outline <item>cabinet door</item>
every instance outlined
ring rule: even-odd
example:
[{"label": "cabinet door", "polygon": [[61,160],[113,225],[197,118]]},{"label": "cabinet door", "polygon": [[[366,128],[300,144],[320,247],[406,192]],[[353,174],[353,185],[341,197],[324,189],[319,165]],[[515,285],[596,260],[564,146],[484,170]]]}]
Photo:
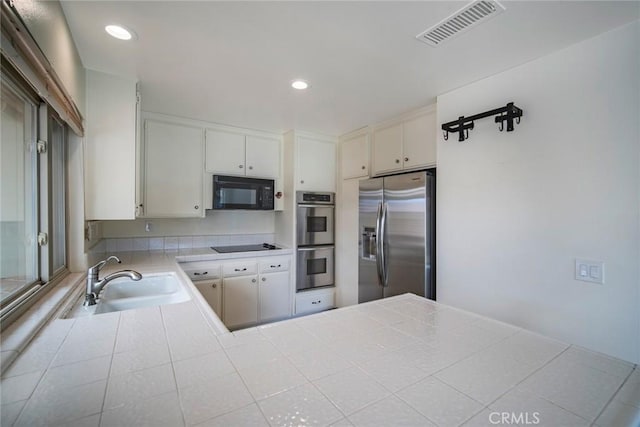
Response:
[{"label": "cabinet door", "polygon": [[341,163],[342,179],[348,179],[358,177],[368,176],[369,170],[369,148],[367,135],[361,135],[354,138],[343,141],[341,145]]},{"label": "cabinet door", "polygon": [[202,129],[171,123],[149,120],[145,121],[145,178],[144,205],[146,217],[199,217],[204,216],[204,210],[202,205],[203,189],[203,140]]},{"label": "cabinet door", "polygon": [[215,279],[214,280],[200,281],[194,282],[195,286],[202,295],[207,302],[218,316],[218,317],[222,318],[222,312],[221,308],[222,304],[222,279]]},{"label": "cabinet door", "polygon": [[422,166],[432,166],[436,164],[436,128],[435,111],[403,122],[403,168],[414,168]]},{"label": "cabinet door", "polygon": [[87,119],[84,162],[85,188],[85,211],[87,220],[122,220],[135,218],[138,164],[139,160],[137,146],[137,105],[136,82],[96,71],[87,70]]},{"label": "cabinet door", "polygon": [[261,274],[259,280],[259,305],[260,321],[262,322],[287,318],[291,316],[291,289],[289,281],[289,272],[278,272],[274,273],[269,273]]},{"label": "cabinet door", "polygon": [[257,274],[251,276],[225,277],[223,281],[223,322],[228,328],[232,328],[254,324],[258,321],[258,295]]},{"label": "cabinet door", "polygon": [[205,134],[206,146],[206,156],[205,167],[207,172],[218,174],[241,175],[245,175],[245,136],[241,134],[208,129]]},{"label": "cabinet door", "polygon": [[297,174],[298,180],[297,187],[302,190],[313,191],[335,191],[335,144],[330,141],[317,140],[304,137],[298,137],[297,156]]},{"label": "cabinet door", "polygon": [[246,175],[261,178],[270,178],[275,179],[280,177],[280,140],[251,136],[246,136]]},{"label": "cabinet door", "polygon": [[374,175],[392,171],[400,170],[402,167],[402,123],[380,129],[373,132],[373,163],[372,167]]}]

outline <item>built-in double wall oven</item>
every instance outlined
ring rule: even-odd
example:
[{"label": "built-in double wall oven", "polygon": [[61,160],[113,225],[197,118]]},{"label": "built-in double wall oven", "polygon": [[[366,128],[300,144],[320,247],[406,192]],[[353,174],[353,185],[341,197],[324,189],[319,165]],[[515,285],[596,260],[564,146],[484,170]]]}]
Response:
[{"label": "built-in double wall oven", "polygon": [[297,274],[296,287],[297,291],[302,291],[334,285],[334,218],[335,214],[334,193],[297,192],[296,196],[297,206]]}]

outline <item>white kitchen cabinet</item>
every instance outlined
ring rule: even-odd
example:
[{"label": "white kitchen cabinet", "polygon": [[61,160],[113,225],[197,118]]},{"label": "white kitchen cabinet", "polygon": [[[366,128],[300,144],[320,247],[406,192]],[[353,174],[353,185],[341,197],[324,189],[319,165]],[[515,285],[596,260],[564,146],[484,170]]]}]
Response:
[{"label": "white kitchen cabinet", "polygon": [[209,173],[277,179],[280,175],[280,156],[281,142],[277,139],[219,130],[207,129],[205,138],[206,142],[206,151],[205,170]]},{"label": "white kitchen cabinet", "polygon": [[343,140],[340,145],[341,159],[341,169],[342,179],[348,179],[368,176],[369,172],[369,143],[367,134],[362,134]]},{"label": "white kitchen cabinet", "polygon": [[436,109],[430,108],[398,122],[388,124],[375,128],[373,132],[372,153],[373,157],[372,166],[372,175],[378,175],[390,172],[415,169],[436,166]]},{"label": "white kitchen cabinet", "polygon": [[324,191],[335,192],[336,158],[336,147],[334,141],[325,140],[312,138],[300,135],[297,139],[297,181],[296,186],[298,190],[313,191]]},{"label": "white kitchen cabinet", "polygon": [[407,169],[425,166],[434,166],[436,163],[436,111],[429,113],[423,114],[403,122],[403,168]]},{"label": "white kitchen cabinet", "polygon": [[145,155],[144,176],[144,216],[150,218],[163,218],[204,217],[203,194],[203,163],[204,153],[203,132],[201,128],[174,123],[146,119],[145,124],[145,140],[144,151]]},{"label": "white kitchen cabinet", "polygon": [[279,178],[281,167],[280,163],[281,141],[274,139],[247,135],[246,140],[246,175],[261,178]]},{"label": "white kitchen cabinet", "polygon": [[228,328],[233,329],[291,317],[291,299],[292,291],[290,277],[290,256],[284,257],[266,257],[229,260],[222,265],[223,276],[222,291],[223,299],[222,304],[223,322]]},{"label": "white kitchen cabinet", "polygon": [[139,179],[140,162],[138,132],[139,100],[136,81],[87,69],[86,79],[87,89],[87,108],[86,135],[84,149],[85,214],[86,220],[124,220],[135,219],[140,196]]},{"label": "white kitchen cabinet", "polygon": [[295,314],[298,315],[314,313],[330,309],[335,307],[335,288],[325,288],[327,289],[309,290],[311,291],[300,292],[296,294]]},{"label": "white kitchen cabinet", "polygon": [[207,129],[205,136],[206,145],[205,152],[206,157],[205,164],[205,168],[207,172],[225,175],[244,175],[245,159],[245,136],[242,134]]},{"label": "white kitchen cabinet", "polygon": [[398,170],[402,168],[402,124],[396,124],[385,128],[377,129],[373,132],[373,173],[376,174]]},{"label": "white kitchen cabinet", "polygon": [[199,281],[193,282],[198,291],[200,292],[206,301],[211,307],[218,316],[218,317],[222,318],[222,279],[212,279],[210,280]]},{"label": "white kitchen cabinet", "polygon": [[234,329],[240,327],[253,325],[257,323],[258,319],[258,275],[249,275],[247,276],[224,277],[223,282],[223,323],[230,329]]},{"label": "white kitchen cabinet", "polygon": [[291,313],[291,289],[288,270],[283,272],[265,273],[261,273],[259,277],[259,318],[260,322],[264,322],[283,319],[290,317]]}]

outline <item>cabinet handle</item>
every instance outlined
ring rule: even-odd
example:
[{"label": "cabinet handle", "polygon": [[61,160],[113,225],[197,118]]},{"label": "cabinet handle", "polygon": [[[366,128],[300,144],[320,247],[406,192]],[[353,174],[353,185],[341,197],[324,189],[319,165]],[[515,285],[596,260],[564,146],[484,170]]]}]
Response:
[{"label": "cabinet handle", "polygon": [[249,170],[253,170],[253,167],[251,166],[249,166]]},{"label": "cabinet handle", "polygon": [[200,209],[199,208],[199,205],[195,205],[194,208],[196,210]]},{"label": "cabinet handle", "polygon": [[198,273],[200,272],[196,272],[195,271],[194,276],[206,275],[209,273],[205,271],[206,272]]},{"label": "cabinet handle", "polygon": [[396,164],[400,163],[400,161],[401,160],[397,159],[395,161]]},{"label": "cabinet handle", "polygon": [[321,303],[321,300],[317,300],[319,301],[312,301],[312,304],[317,304]]},{"label": "cabinet handle", "polygon": [[281,266],[281,264],[277,265],[278,266],[274,265],[270,265],[270,268],[280,268]]},{"label": "cabinet handle", "polygon": [[212,288],[216,288],[217,286],[217,284],[213,283],[212,286]]},{"label": "cabinet handle", "polygon": [[242,169],[243,167],[243,165],[239,165],[239,168]]},{"label": "cabinet handle", "polygon": [[252,283],[256,283],[256,279],[252,279]]},{"label": "cabinet handle", "polygon": [[300,183],[303,184],[304,184],[304,180],[301,180]]},{"label": "cabinet handle", "polygon": [[405,162],[409,161],[409,159],[410,158],[406,157],[404,159]]},{"label": "cabinet handle", "polygon": [[362,166],[361,169],[364,170],[367,168],[364,166]]},{"label": "cabinet handle", "polygon": [[265,277],[261,277],[263,278],[261,279],[263,282],[267,280],[266,279]]},{"label": "cabinet handle", "polygon": [[242,271],[246,271],[248,269],[246,268],[239,269],[235,268],[234,271],[238,272]]}]

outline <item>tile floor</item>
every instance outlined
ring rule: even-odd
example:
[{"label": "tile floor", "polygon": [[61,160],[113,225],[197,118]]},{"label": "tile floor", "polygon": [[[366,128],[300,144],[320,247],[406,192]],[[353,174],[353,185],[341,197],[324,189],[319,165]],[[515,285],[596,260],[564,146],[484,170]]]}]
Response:
[{"label": "tile floor", "polygon": [[514,327],[408,295],[216,336],[192,302],[78,319],[58,320],[42,331],[26,351],[2,376],[1,426],[65,425],[70,426],[285,426],[296,425],[330,426],[472,426],[515,425],[623,427],[640,426],[640,371],[632,364],[571,346]]}]

